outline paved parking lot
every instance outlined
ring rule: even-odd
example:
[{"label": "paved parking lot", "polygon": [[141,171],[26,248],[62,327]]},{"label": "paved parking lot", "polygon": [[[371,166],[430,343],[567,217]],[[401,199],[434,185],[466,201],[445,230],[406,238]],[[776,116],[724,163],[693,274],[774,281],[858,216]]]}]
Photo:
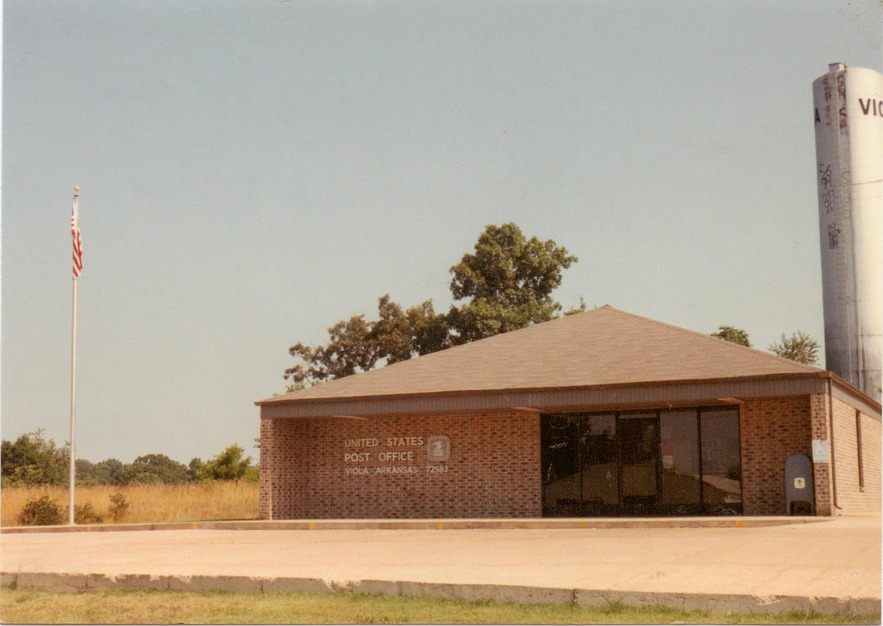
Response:
[{"label": "paved parking lot", "polygon": [[762,527],[692,528],[479,528],[463,530],[364,529],[328,530],[181,530],[106,532],[3,533],[0,537],[0,561],[3,573],[40,572],[75,574],[242,577],[319,579],[337,585],[363,580],[643,592],[661,594],[742,594],[756,597],[783,596],[878,599],[881,591],[881,529],[879,517],[838,517],[811,523]]}]

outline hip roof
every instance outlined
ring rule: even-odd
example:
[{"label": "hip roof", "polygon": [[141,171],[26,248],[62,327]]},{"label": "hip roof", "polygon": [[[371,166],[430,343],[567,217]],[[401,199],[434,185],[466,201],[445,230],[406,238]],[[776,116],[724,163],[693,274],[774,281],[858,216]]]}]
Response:
[{"label": "hip roof", "polygon": [[[441,411],[498,408],[514,402],[541,410],[550,407],[547,401],[531,402],[554,391],[559,402],[570,403],[566,392],[597,392],[604,390],[611,403],[626,399],[622,391],[611,396],[610,389],[655,388],[666,385],[693,386],[714,382],[722,393],[736,381],[763,381],[771,395],[786,380],[809,379],[817,381],[832,376],[825,370],[631,313],[606,306],[579,313],[300,390],[258,401],[263,416],[329,415],[350,408],[356,415],[407,410]],[[803,383],[800,393],[812,387]],[[627,399],[638,401],[639,395]]]}]

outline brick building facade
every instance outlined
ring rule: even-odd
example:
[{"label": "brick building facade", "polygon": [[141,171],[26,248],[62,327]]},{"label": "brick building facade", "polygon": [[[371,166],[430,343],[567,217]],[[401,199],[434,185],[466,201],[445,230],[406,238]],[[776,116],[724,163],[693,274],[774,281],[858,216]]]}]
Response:
[{"label": "brick building facade", "polygon": [[386,518],[510,518],[599,515],[787,514],[785,464],[793,454],[805,455],[813,469],[802,493],[818,515],[880,512],[881,406],[829,372],[607,307],[597,309],[259,402],[261,409],[261,517],[265,519]]},{"label": "brick building facade", "polygon": [[[479,413],[422,417],[392,416],[363,421],[350,419],[319,421],[283,419],[262,420],[262,454],[266,440],[269,464],[276,463],[279,470],[261,473],[261,517],[278,519],[329,518],[452,518],[535,517],[540,516],[539,423],[536,413]],[[428,439],[443,432],[452,444],[447,461],[430,461],[427,450]],[[298,458],[297,464],[284,463],[285,458]]]}]

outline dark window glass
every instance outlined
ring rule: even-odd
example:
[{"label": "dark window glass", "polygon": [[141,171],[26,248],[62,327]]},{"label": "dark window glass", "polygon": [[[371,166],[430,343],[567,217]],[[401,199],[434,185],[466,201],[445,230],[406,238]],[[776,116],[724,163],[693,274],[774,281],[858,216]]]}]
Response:
[{"label": "dark window glass", "polygon": [[614,415],[588,415],[583,419],[581,438],[582,491],[583,509],[590,513],[599,514],[618,502],[618,482],[616,420]]},{"label": "dark window glass", "polygon": [[620,448],[620,487],[623,511],[628,514],[650,514],[658,504],[658,439],[657,435],[658,421],[656,414],[621,414],[617,425]]},{"label": "dark window glass", "polygon": [[541,421],[541,452],[544,516],[569,516],[569,503],[581,500],[581,489],[578,470],[579,454],[578,446],[580,417],[576,415],[544,415]]},{"label": "dark window glass", "polygon": [[541,450],[543,515],[549,516],[629,515],[673,514],[677,515],[706,514],[720,515],[741,513],[741,479],[739,413],[737,409],[682,409],[656,412],[595,414],[581,413],[543,415],[541,421]]},{"label": "dark window glass", "polygon": [[656,418],[655,414],[648,415],[640,414],[625,414],[620,416],[619,426],[621,439],[624,443],[621,447],[622,461],[623,465],[645,464],[651,462],[655,463],[657,447],[655,425]]},{"label": "dark window glass", "polygon": [[[676,509],[676,505],[700,505],[700,484],[698,415],[696,410],[664,412],[660,413],[660,450],[662,474],[662,504]],[[692,512],[689,508],[678,512],[686,514]]]},{"label": "dark window glass", "polygon": [[739,433],[739,410],[715,410],[713,411],[701,411],[700,416],[702,467],[703,479],[703,494],[705,503],[739,511],[741,506],[741,463]]}]

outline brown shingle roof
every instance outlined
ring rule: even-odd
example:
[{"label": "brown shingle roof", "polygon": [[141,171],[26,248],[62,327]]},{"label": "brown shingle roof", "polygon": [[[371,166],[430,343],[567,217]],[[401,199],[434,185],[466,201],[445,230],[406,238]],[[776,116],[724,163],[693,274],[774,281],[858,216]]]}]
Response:
[{"label": "brown shingle roof", "polygon": [[647,384],[666,382],[707,381],[737,378],[824,375],[824,370],[794,362],[769,353],[741,346],[706,335],[605,306],[590,311],[569,316],[327,383],[260,401],[258,405],[309,404],[359,399],[381,400],[390,397],[487,393]]}]

